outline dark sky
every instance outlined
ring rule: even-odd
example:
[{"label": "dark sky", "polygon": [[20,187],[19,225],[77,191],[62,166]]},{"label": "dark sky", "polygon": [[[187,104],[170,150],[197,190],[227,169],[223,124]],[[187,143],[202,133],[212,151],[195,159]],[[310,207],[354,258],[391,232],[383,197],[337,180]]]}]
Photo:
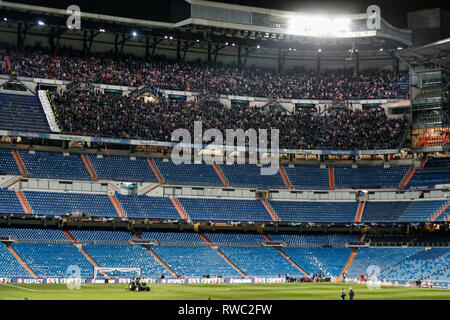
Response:
[{"label": "dark sky", "polygon": [[[403,27],[407,27],[407,12],[410,11],[440,7],[450,11],[450,1],[434,0],[334,0],[222,0],[219,2],[247,5],[258,7],[294,11],[313,12],[327,14],[364,13],[369,5],[375,4],[381,7],[381,14],[387,21],[396,26]],[[171,7],[179,6],[179,0],[131,0],[121,1],[99,0],[10,0],[8,1],[25,3],[58,8],[67,8],[68,5],[75,4],[79,5],[82,11],[97,13],[101,13],[152,20],[170,20]]]}]

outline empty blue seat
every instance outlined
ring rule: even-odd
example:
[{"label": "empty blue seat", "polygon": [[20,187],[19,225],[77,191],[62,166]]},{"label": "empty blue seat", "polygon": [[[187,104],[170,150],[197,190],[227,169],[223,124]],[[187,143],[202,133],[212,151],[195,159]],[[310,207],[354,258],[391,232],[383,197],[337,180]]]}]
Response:
[{"label": "empty blue seat", "polygon": [[180,203],[189,217],[194,220],[211,221],[215,220],[224,221],[273,221],[260,200],[235,200],[227,199],[205,198],[179,198]]},{"label": "empty blue seat", "polygon": [[159,182],[147,162],[147,159],[141,158],[136,158],[136,160],[131,160],[130,158],[114,156],[99,158],[93,155],[88,155],[88,157],[96,174],[99,179],[127,181]]},{"label": "empty blue seat", "polygon": [[0,175],[21,175],[21,173],[16,163],[11,150],[0,149]]},{"label": "empty blue seat", "polygon": [[334,168],[335,186],[337,188],[395,188],[399,186],[402,180],[410,168],[410,166],[392,166],[388,168],[385,168],[381,166],[359,166],[358,168],[354,168],[347,166],[337,166]]},{"label": "empty blue seat", "polygon": [[50,129],[43,109],[38,96],[30,95],[10,94],[0,93],[0,129],[16,131],[41,132],[45,133],[50,132]]},{"label": "empty blue seat", "polygon": [[78,180],[91,180],[91,177],[80,155],[75,154],[63,155],[62,153],[40,152],[33,154],[23,151],[19,151],[19,153],[30,177],[39,178],[57,179]]},{"label": "empty blue seat", "polygon": [[294,189],[305,190],[303,189],[316,190],[329,189],[329,182],[328,169],[322,169],[318,166],[297,166],[291,167],[287,166],[283,166],[289,180]]},{"label": "empty blue seat", "polygon": [[0,214],[9,214],[13,213],[20,214],[25,214],[25,213],[21,205],[19,200],[16,195],[14,191],[12,191],[5,189],[0,189]]},{"label": "empty blue seat", "polygon": [[281,221],[291,221],[314,222],[353,222],[357,212],[358,202],[324,202],[318,201],[314,202],[286,201],[275,201],[269,201],[272,208],[278,216]]},{"label": "empty blue seat", "polygon": [[75,211],[87,213],[91,216],[110,217],[118,217],[117,212],[106,194],[67,193],[47,192],[23,191],[24,194],[33,213],[37,215],[64,215]]},{"label": "empty blue seat", "polygon": [[175,165],[171,160],[167,161],[164,161],[160,159],[155,159],[153,160],[163,178],[165,183],[169,184],[190,185],[213,186],[224,186],[212,165],[203,163],[199,164],[183,164]]},{"label": "empty blue seat", "polygon": [[200,277],[204,275],[217,276],[240,276],[240,274],[233,268],[213,249],[208,246],[153,246],[152,248],[154,251],[176,274],[184,276]]},{"label": "empty blue seat", "polygon": [[261,175],[261,167],[253,164],[234,164],[230,165],[224,164],[219,165],[219,166],[230,185],[234,187],[256,188],[265,190],[270,189],[285,189],[286,187],[280,173],[278,171],[273,175]]},{"label": "empty blue seat", "polygon": [[126,195],[117,194],[116,196],[123,209],[128,217],[141,218],[166,219],[180,219],[180,216],[171,201],[169,197],[153,197],[142,195]]}]

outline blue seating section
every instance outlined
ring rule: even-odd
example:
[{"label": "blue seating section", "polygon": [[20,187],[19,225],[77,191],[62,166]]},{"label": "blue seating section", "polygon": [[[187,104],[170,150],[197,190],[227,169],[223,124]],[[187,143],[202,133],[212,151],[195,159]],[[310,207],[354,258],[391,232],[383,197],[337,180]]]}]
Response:
[{"label": "blue seating section", "polygon": [[69,230],[72,235],[78,243],[125,243],[129,240],[135,238],[131,233],[122,231],[93,230]]},{"label": "blue seating section", "polygon": [[381,166],[360,166],[354,169],[348,166],[338,166],[334,168],[335,186],[337,188],[395,188],[399,186],[402,180],[410,168],[410,166],[392,166],[389,168],[385,168]]},{"label": "blue seating section", "polygon": [[207,245],[205,241],[196,233],[192,232],[144,232],[141,234],[141,238],[159,241],[161,245],[183,245],[187,244],[192,245]]},{"label": "blue seating section", "polygon": [[176,274],[184,276],[195,276],[200,277],[204,275],[240,276],[240,274],[233,268],[213,249],[208,246],[153,246],[152,248],[154,251]]},{"label": "blue seating section", "polygon": [[361,221],[364,222],[391,222],[398,221],[399,218],[408,207],[411,203],[411,201],[396,201],[388,202],[380,201],[382,202],[375,201],[369,202],[365,204],[364,210]]},{"label": "blue seating section", "polygon": [[426,164],[423,169],[416,169],[415,173],[408,184],[407,183],[407,188],[414,188],[412,187],[421,188],[419,187],[431,189],[436,185],[439,184],[448,184],[450,180],[450,160],[447,158],[437,158],[435,159],[428,160]]},{"label": "blue seating section", "polygon": [[195,220],[210,221],[214,220],[225,221],[273,221],[260,200],[234,200],[226,199],[204,198],[178,198],[179,201],[186,213],[190,218]]},{"label": "blue seating section", "polygon": [[264,241],[265,241],[264,237],[259,234],[243,233],[203,233],[213,244],[218,245],[260,245]]},{"label": "blue seating section", "polygon": [[8,214],[12,213],[21,214],[25,214],[19,200],[16,195],[14,191],[12,191],[5,189],[0,189],[0,214]]},{"label": "blue seating section", "polygon": [[61,230],[57,229],[43,229],[21,228],[0,228],[0,235],[15,237],[19,239],[19,241],[30,242],[70,242],[70,241]]},{"label": "blue seating section", "polygon": [[0,149],[0,164],[1,162],[0,171],[0,175],[21,175],[21,173],[16,163],[11,150]]},{"label": "blue seating section", "polygon": [[287,176],[292,186],[296,189],[321,190],[325,190],[329,189],[329,180],[328,169],[322,169],[317,166],[296,166],[291,168],[287,166],[283,166]]},{"label": "blue seating section", "polygon": [[48,214],[63,215],[73,211],[80,211],[88,214],[92,216],[113,217],[118,217],[116,210],[110,201],[107,195],[103,194],[62,193],[47,192],[23,191],[24,194],[33,213],[37,215],[46,215]]},{"label": "blue seating section", "polygon": [[169,184],[188,185],[215,186],[224,186],[212,165],[203,163],[199,164],[182,164],[176,165],[171,161],[164,161],[160,159],[153,159],[154,162],[163,178],[165,183]]},{"label": "blue seating section", "polygon": [[292,221],[315,222],[350,222],[354,221],[357,212],[358,202],[309,202],[287,201],[269,201],[272,208],[276,213],[281,221]]},{"label": "blue seating section", "polygon": [[234,165],[221,164],[219,166],[231,186],[235,187],[256,188],[265,190],[270,189],[285,189],[286,187],[280,173],[278,172],[274,175],[261,175],[261,167],[256,165],[250,164],[232,164]]},{"label": "blue seating section", "polygon": [[69,276],[68,269],[71,266],[78,266],[81,270],[81,277],[92,277],[93,273],[93,266],[73,244],[47,243],[13,243],[12,246],[22,258],[29,267],[39,276],[46,277],[65,277]]},{"label": "blue seating section", "polygon": [[0,93],[0,129],[18,131],[41,132],[50,132],[50,130],[45,114],[38,97],[30,95],[8,94]]},{"label": "blue seating section", "polygon": [[283,241],[290,246],[319,246],[328,245],[337,246],[341,246],[348,242],[357,241],[360,235],[354,234],[266,234],[270,239],[276,241]]},{"label": "blue seating section", "polygon": [[17,260],[13,255],[8,249],[6,245],[0,242],[0,277],[28,277],[31,275],[27,271]]},{"label": "blue seating section", "polygon": [[296,248],[288,247],[283,249],[289,256],[309,274],[315,274],[323,272],[326,277],[338,277],[346,263],[353,249],[347,248]]},{"label": "blue seating section", "polygon": [[39,178],[57,179],[78,180],[91,180],[91,177],[80,155],[71,154],[65,157],[62,153],[38,152],[34,154],[20,150],[19,153],[30,177]]},{"label": "blue seating section", "polygon": [[[428,201],[413,201],[406,209],[403,213],[398,219],[398,221],[403,222],[424,222],[429,221],[429,219],[433,218],[436,213],[443,208],[447,201],[443,200],[430,200]],[[442,216],[438,219],[438,220],[442,220]]]},{"label": "blue seating section", "polygon": [[[143,246],[135,245],[117,245],[87,244],[82,246],[85,250],[100,267],[131,268],[141,268],[141,277],[160,277],[162,273],[167,273],[163,266],[158,262],[153,257]],[[132,275],[128,274],[126,276],[130,277],[137,274]],[[118,275],[113,273],[112,275]]]},{"label": "blue seating section", "polygon": [[408,259],[384,272],[384,278],[395,280],[424,280],[436,273],[445,269],[450,265],[450,248],[431,248],[433,249],[425,250],[408,258]]},{"label": "blue seating section", "polygon": [[292,276],[297,275],[302,275],[302,273],[297,269],[287,260],[273,247],[240,247],[224,246],[219,248],[235,265],[248,275],[253,276],[273,276],[277,277],[280,273],[283,277],[287,273]]},{"label": "blue seating section", "polygon": [[134,195],[125,196],[120,194],[116,194],[117,199],[128,217],[141,218],[168,219],[180,219],[180,216],[171,201],[168,197],[151,197],[143,195],[142,196]]},{"label": "blue seating section", "polygon": [[363,273],[366,279],[368,275],[368,267],[372,265],[379,267],[381,274],[381,279],[384,279],[383,275],[383,271],[392,266],[414,255],[423,250],[420,248],[369,248],[365,247],[359,249],[347,273],[347,278],[359,278]]},{"label": "blue seating section", "polygon": [[113,156],[100,158],[94,155],[88,155],[88,157],[96,174],[99,179],[126,181],[131,181],[158,182],[158,181],[147,161],[147,159],[140,158],[136,158],[136,160],[131,160],[130,158]]}]

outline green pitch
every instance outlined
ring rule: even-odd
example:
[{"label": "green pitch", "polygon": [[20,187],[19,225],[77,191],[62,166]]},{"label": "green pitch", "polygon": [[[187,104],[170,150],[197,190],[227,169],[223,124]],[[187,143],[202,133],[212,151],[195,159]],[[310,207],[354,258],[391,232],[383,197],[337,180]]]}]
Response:
[{"label": "green pitch", "polygon": [[17,299],[22,300],[26,297],[31,300],[76,300],[80,299],[89,300],[124,300],[128,299],[135,300],[147,299],[168,300],[205,300],[209,298],[216,300],[234,299],[238,300],[257,299],[279,299],[283,300],[304,299],[312,299],[339,300],[340,289],[345,288],[347,293],[351,286],[355,292],[355,300],[380,299],[394,300],[409,299],[415,299],[450,300],[450,290],[418,288],[383,287],[379,289],[370,289],[363,285],[358,285],[327,283],[294,283],[290,284],[150,284],[151,292],[133,292],[125,290],[126,284],[83,284],[80,289],[68,289],[66,285],[60,284],[0,284],[0,300],[12,300]]}]

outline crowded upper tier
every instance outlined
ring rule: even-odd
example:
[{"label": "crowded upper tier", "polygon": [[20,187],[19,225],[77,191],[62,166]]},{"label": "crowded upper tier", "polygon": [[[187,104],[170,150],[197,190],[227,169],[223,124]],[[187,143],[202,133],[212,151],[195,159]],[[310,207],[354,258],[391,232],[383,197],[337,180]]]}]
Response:
[{"label": "crowded upper tier", "polygon": [[96,54],[85,55],[74,50],[61,50],[55,55],[41,49],[29,48],[24,51],[12,50],[5,50],[3,56],[9,56],[11,69],[3,58],[0,64],[0,73],[5,74],[13,74],[21,76],[72,81],[87,81],[97,83],[131,86],[147,85],[154,88],[199,92],[205,94],[223,94],[243,96],[331,100],[404,98],[409,90],[403,84],[408,81],[407,74],[395,74],[389,70],[364,71],[357,75],[352,71],[330,71],[316,72],[299,69],[290,70],[280,74],[271,70],[252,67],[245,68],[200,62],[177,62],[157,56],[146,59],[130,55]]}]

